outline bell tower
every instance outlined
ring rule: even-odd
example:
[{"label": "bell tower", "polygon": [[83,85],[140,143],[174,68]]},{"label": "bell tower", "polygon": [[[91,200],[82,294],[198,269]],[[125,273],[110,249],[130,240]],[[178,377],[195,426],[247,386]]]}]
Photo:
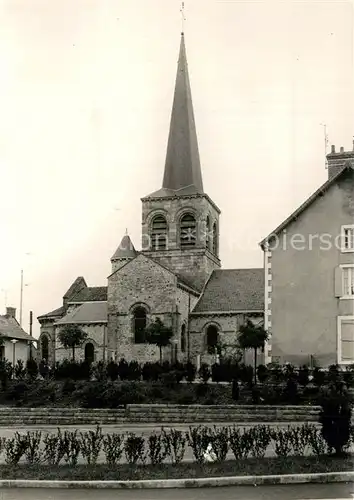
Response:
[{"label": "bell tower", "polygon": [[142,199],[142,247],[143,253],[169,268],[189,285],[200,291],[212,270],[220,267],[219,252],[219,222],[220,210],[204,191],[196,128],[193,108],[184,37],[182,33],[171,117],[162,187],[158,190]]}]

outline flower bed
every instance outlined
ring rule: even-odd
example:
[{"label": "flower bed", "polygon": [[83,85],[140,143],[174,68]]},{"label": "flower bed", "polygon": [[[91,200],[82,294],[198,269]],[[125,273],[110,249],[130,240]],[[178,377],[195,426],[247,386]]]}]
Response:
[{"label": "flower bed", "polygon": [[258,475],[320,473],[353,471],[353,457],[330,457],[326,456],[312,457],[293,456],[288,458],[276,457],[259,459],[251,458],[243,460],[232,460],[222,463],[198,464],[189,464],[183,463],[175,465],[168,464],[156,465],[130,466],[126,464],[111,466],[99,464],[90,466],[86,465],[80,465],[73,467],[66,465],[57,466],[25,465],[12,466],[8,465],[0,465],[0,479],[13,479],[60,480],[117,480],[121,481],[128,480],[194,478],[204,477],[249,476]]}]

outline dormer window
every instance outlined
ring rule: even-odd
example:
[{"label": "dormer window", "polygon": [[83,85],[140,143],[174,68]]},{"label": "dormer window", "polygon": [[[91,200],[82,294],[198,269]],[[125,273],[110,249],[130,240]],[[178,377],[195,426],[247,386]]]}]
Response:
[{"label": "dormer window", "polygon": [[194,247],[196,244],[197,235],[196,234],[196,221],[195,217],[191,214],[186,214],[181,218],[180,225],[180,244],[181,248],[187,248]]}]

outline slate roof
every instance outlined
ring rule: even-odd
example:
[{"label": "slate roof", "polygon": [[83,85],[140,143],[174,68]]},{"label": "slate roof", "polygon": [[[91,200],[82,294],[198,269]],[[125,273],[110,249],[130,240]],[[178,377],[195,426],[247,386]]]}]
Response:
[{"label": "slate roof", "polygon": [[12,339],[32,341],[38,341],[36,339],[25,332],[21,327],[15,318],[5,315],[0,315],[0,335],[7,338]]},{"label": "slate roof", "polygon": [[298,218],[319,196],[323,196],[328,190],[339,178],[343,176],[349,172],[354,172],[354,163],[349,161],[348,161],[338,173],[328,180],[316,191],[297,209],[283,222],[271,233],[263,240],[260,243],[260,245],[263,249],[265,247],[266,243],[270,243],[273,237],[277,235],[287,227],[290,223]]},{"label": "slate roof", "polygon": [[134,258],[137,254],[137,253],[131,240],[128,234],[126,234],[122,239],[116,251],[111,259],[111,261],[122,259],[130,259]]},{"label": "slate roof", "polygon": [[201,296],[192,313],[209,312],[227,312],[232,311],[255,312],[264,310],[264,270],[261,268],[248,269],[214,270],[206,284]]},{"label": "slate roof", "polygon": [[74,324],[97,323],[107,323],[107,302],[86,302],[81,305],[56,322],[56,325],[67,324]]},{"label": "slate roof", "polygon": [[99,301],[107,301],[107,286],[102,286],[100,287],[88,287],[83,289],[78,293],[72,296],[68,302],[71,303],[92,302]]},{"label": "slate roof", "polygon": [[42,315],[37,318],[38,319],[42,319],[56,317],[61,317],[64,312],[64,310],[63,306],[60,307],[48,313]]}]

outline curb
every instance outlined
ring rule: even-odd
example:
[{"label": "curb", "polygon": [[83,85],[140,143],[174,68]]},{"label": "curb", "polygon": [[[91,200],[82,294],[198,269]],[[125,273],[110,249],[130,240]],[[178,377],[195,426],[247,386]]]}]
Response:
[{"label": "curb", "polygon": [[319,473],[307,474],[271,475],[259,476],[244,476],[184,479],[156,480],[118,481],[74,481],[42,480],[0,480],[0,488],[36,488],[77,489],[146,489],[189,488],[215,487],[222,486],[240,486],[277,485],[313,483],[345,483],[354,481],[354,472],[346,472]]}]

